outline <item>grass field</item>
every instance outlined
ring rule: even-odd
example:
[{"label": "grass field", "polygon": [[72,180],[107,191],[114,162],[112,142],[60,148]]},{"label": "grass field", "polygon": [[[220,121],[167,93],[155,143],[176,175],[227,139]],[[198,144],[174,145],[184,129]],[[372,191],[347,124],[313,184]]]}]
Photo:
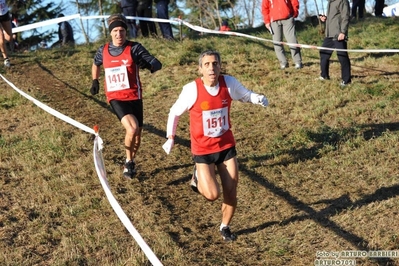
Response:
[{"label": "grass field", "polygon": [[[141,148],[136,159],[139,173],[133,181],[124,180],[122,174],[124,130],[107,104],[103,92],[96,96],[90,96],[91,66],[94,54],[102,42],[71,48],[13,54],[11,70],[0,69],[0,73],[23,91],[58,111],[90,127],[98,124],[104,144],[103,154],[109,183],[113,193],[134,226],[164,265],[315,265],[316,259],[332,259],[333,254],[347,255],[348,263],[359,265],[399,265],[399,156],[399,67],[399,53],[350,52],[352,66],[353,84],[340,88],[340,66],[334,53],[330,70],[331,81],[319,81],[319,55],[317,49],[301,49],[305,68],[280,70],[271,43],[234,36],[208,35],[174,42],[157,39],[137,39],[164,64],[158,73],[140,72],[144,88],[145,123]],[[93,136],[52,116],[18,94],[8,84],[0,80],[0,265],[150,265],[149,261],[115,214],[106,197],[95,171],[92,154]],[[183,116],[179,122],[175,148],[169,156],[161,148],[164,142],[167,116],[183,85],[197,77],[197,57],[204,49],[216,49],[221,53],[224,73],[234,75],[247,87],[268,97],[270,104],[268,108],[235,102],[231,111],[233,130],[237,143],[240,178],[238,190],[238,208],[231,225],[238,236],[237,242],[224,243],[218,231],[221,218],[221,200],[211,203],[192,191],[189,186],[193,164],[189,148],[188,115]],[[381,19],[369,17],[363,21],[351,24],[348,45],[350,49],[399,49],[398,41],[399,24],[397,18]],[[317,25],[301,24],[298,28],[298,39],[301,44],[322,45]],[[243,32],[269,40],[270,34],[263,28]],[[382,258],[372,258],[369,251],[393,251]]]}]

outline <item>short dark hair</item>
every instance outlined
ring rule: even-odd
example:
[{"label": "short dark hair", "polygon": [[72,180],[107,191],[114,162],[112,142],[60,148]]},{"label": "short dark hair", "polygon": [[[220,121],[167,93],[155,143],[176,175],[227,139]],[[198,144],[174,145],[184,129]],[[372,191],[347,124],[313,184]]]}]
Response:
[{"label": "short dark hair", "polygon": [[216,56],[217,60],[219,63],[220,65],[221,63],[221,58],[219,52],[218,52],[214,50],[207,50],[203,52],[202,52],[199,57],[199,66],[202,67],[202,61],[203,57],[207,56],[211,56],[212,55]]}]

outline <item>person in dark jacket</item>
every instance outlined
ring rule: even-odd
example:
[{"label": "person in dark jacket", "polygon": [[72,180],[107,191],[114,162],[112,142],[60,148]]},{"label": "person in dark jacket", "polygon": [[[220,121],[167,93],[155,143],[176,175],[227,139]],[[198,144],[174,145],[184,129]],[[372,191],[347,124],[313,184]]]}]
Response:
[{"label": "person in dark jacket", "polygon": [[[157,18],[169,20],[169,15],[168,10],[169,0],[155,0],[156,6]],[[171,24],[168,22],[158,22],[163,38],[167,39],[172,40],[174,39]]]},{"label": "person in dark jacket", "polygon": [[[121,4],[122,12],[124,15],[125,16],[130,16],[134,17],[137,16],[137,7],[138,3],[137,0],[121,0]],[[129,37],[132,38],[136,38],[137,36],[137,29],[136,20],[132,19],[128,19],[127,22]]]},{"label": "person in dark jacket", "polygon": [[140,146],[143,123],[143,111],[142,86],[139,74],[139,69],[146,69],[153,73],[161,69],[162,65],[160,61],[148,52],[140,43],[127,40],[126,36],[127,32],[127,27],[126,18],[121,14],[110,15],[107,21],[112,41],[100,46],[95,55],[91,70],[92,78],[92,84],[90,91],[92,95],[98,94],[100,86],[99,81],[101,66],[103,66],[105,75],[104,82],[104,86],[106,98],[125,130],[124,144],[126,155],[123,174],[125,178],[132,179],[136,173],[135,163],[134,159]]},{"label": "person in dark jacket", "polygon": [[[59,40],[52,45],[52,48],[58,46],[67,46],[65,45],[74,46],[75,44],[74,35],[72,27],[69,22],[65,21],[58,23],[59,27],[58,28],[58,36]],[[59,14],[58,18],[63,17],[64,17],[64,14]]]},{"label": "person in dark jacket", "polygon": [[[320,20],[326,23],[325,36],[322,47],[346,50],[347,49],[348,31],[350,16],[350,8],[348,0],[329,0],[327,12],[327,16],[323,15],[320,16]],[[351,83],[351,63],[347,51],[337,51],[337,55],[341,66],[341,76],[342,80],[340,85],[345,86]],[[321,75],[318,79],[322,80],[329,79],[329,70],[330,58],[334,50],[321,49],[320,52],[320,59]]]}]

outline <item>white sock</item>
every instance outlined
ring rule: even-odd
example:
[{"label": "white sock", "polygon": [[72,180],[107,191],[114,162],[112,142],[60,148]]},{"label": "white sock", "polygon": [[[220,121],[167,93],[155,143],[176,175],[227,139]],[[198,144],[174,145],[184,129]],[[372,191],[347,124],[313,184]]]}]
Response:
[{"label": "white sock", "polygon": [[220,227],[220,231],[225,227],[229,227],[229,226],[222,223],[221,223]]}]

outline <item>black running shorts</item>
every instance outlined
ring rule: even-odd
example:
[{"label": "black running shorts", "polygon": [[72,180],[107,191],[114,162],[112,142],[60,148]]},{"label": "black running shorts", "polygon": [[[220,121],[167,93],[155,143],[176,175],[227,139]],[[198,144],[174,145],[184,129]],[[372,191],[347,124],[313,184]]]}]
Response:
[{"label": "black running shorts", "polygon": [[138,121],[139,127],[143,127],[143,105],[142,98],[138,100],[126,101],[112,100],[111,99],[110,104],[113,110],[119,119],[120,120],[126,115],[130,114],[134,116],[135,116]]},{"label": "black running shorts", "polygon": [[194,155],[193,158],[195,163],[199,163],[212,164],[218,165],[236,156],[237,154],[235,146],[232,147],[227,149],[220,152],[204,155]]}]

